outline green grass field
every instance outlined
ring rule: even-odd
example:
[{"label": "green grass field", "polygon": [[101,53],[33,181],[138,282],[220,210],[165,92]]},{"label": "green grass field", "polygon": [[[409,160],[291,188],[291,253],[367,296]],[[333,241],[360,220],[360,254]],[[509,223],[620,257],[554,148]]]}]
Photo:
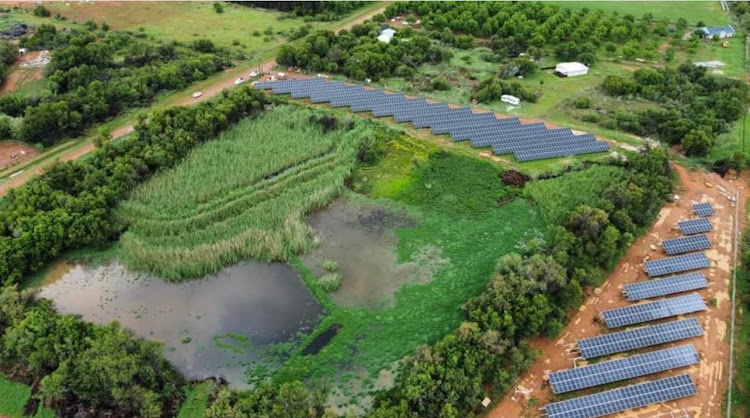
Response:
[{"label": "green grass field", "polygon": [[675,22],[681,17],[686,19],[690,25],[695,25],[698,21],[702,21],[709,25],[722,25],[730,23],[729,16],[722,10],[718,1],[621,1],[553,1],[549,3],[576,10],[587,8],[593,11],[602,11],[606,13],[616,12],[622,15],[629,14],[639,19],[646,13],[651,13],[656,20],[666,19],[671,22]]},{"label": "green grass field", "polygon": [[130,199],[122,204],[118,214],[132,226],[121,240],[125,263],[134,269],[151,271],[170,279],[200,276],[218,271],[223,266],[251,257],[263,260],[288,260],[294,255],[310,249],[313,244],[312,235],[304,220],[304,214],[326,204],[344,189],[344,180],[354,167],[360,140],[372,134],[371,124],[361,123],[348,128],[342,125],[326,134],[320,125],[309,120],[317,114],[310,110],[283,106],[265,113],[257,120],[246,119],[217,139],[196,149],[179,166],[156,177],[136,191]]},{"label": "green grass field", "polygon": [[0,416],[5,415],[12,417],[19,417],[23,416],[24,409],[31,395],[31,388],[26,385],[18,383],[13,383],[0,374]]},{"label": "green grass field", "polygon": [[624,169],[612,166],[593,166],[587,169],[566,174],[560,177],[546,180],[539,180],[531,182],[524,187],[524,195],[535,201],[549,222],[559,224],[564,223],[565,217],[581,204],[594,205],[609,185],[618,181],[624,173]]}]

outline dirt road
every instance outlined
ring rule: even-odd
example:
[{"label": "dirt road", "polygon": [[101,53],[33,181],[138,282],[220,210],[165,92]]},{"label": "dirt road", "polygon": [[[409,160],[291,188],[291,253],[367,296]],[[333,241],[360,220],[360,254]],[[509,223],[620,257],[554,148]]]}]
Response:
[{"label": "dirt road", "polygon": [[[698,387],[698,395],[673,402],[646,407],[621,414],[617,417],[651,417],[677,410],[685,410],[690,417],[720,417],[728,382],[729,343],[727,333],[731,311],[730,291],[733,248],[733,223],[736,210],[716,186],[721,185],[731,192],[741,187],[740,220],[745,221],[744,203],[747,195],[748,178],[725,180],[715,174],[688,170],[673,164],[681,182],[676,192],[680,197],[679,201],[665,205],[651,229],[632,246],[606,281],[592,292],[557,340],[541,339],[533,342],[534,347],[541,351],[541,355],[530,369],[522,375],[517,388],[520,392],[507,394],[488,416],[494,418],[538,417],[542,414],[539,408],[556,399],[545,382],[545,376],[548,372],[572,368],[574,355],[569,350],[578,339],[601,334],[606,329],[594,319],[604,310],[631,305],[622,295],[623,284],[647,280],[642,264],[645,259],[665,257],[660,245],[662,240],[681,236],[676,227],[677,221],[693,218],[692,202],[711,202],[718,212],[710,218],[715,227],[708,235],[714,247],[706,252],[713,266],[703,270],[709,281],[709,288],[699,292],[706,302],[709,311],[695,315],[704,329],[704,337],[678,342],[672,345],[693,343],[702,357],[699,365],[631,380],[630,384],[689,372]],[[575,396],[598,392],[603,389],[575,392]],[[642,352],[666,348],[663,344]],[[585,365],[583,361],[578,361],[578,366]]]},{"label": "dirt road", "polygon": [[[275,59],[271,59],[259,65],[250,63],[245,63],[241,66],[228,69],[224,71],[227,75],[209,87],[201,90],[202,94],[198,99],[189,97],[179,102],[178,106],[187,106],[196,104],[212,98],[221,93],[224,89],[235,87],[234,81],[239,75],[246,79],[250,72],[259,68],[265,73],[269,73],[276,65]],[[32,177],[41,173],[55,161],[51,161],[32,168],[19,171],[10,178],[0,184],[0,196],[4,196],[10,189],[22,185]],[[56,160],[60,161],[70,161],[81,157],[93,151],[96,147],[90,143],[64,153]],[[387,5],[387,3],[380,7],[345,23],[336,29],[335,32],[350,28],[371,18],[378,13],[382,13]],[[134,131],[134,126],[130,124],[116,129],[112,132],[113,141]]]}]

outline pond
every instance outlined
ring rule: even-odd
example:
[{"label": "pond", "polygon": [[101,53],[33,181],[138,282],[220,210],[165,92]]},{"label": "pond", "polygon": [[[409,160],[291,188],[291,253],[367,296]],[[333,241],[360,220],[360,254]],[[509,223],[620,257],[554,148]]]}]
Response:
[{"label": "pond", "polygon": [[131,272],[118,263],[95,267],[74,264],[69,271],[42,288],[39,296],[53,300],[59,312],[80,315],[86,320],[102,324],[116,320],[139,336],[163,342],[166,358],[189,378],[199,378],[222,375],[235,387],[247,387],[244,374],[248,364],[260,359],[261,353],[255,349],[270,344],[293,340],[298,332],[309,332],[324,311],[302,282],[297,271],[287,265],[275,263],[244,262],[222,270],[217,275],[180,283],[171,283],[148,275]]}]

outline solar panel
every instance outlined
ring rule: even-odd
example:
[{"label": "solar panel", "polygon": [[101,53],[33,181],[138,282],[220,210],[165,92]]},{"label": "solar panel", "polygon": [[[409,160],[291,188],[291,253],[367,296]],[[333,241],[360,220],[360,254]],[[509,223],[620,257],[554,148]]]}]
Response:
[{"label": "solar panel", "polygon": [[710,221],[704,218],[694,219],[695,220],[682,221],[678,222],[678,226],[684,235],[691,235],[693,234],[709,232],[713,230],[713,227]]},{"label": "solar panel", "polygon": [[624,292],[629,301],[634,301],[668,295],[706,288],[709,285],[702,271],[659,279],[655,279],[637,283],[624,285]]},{"label": "solar panel", "polygon": [[715,214],[715,211],[713,207],[710,203],[700,203],[696,204],[693,204],[693,208],[696,215],[702,217],[706,217]]},{"label": "solar panel", "polygon": [[704,331],[695,317],[682,320],[669,322],[623,331],[600,335],[594,337],[577,340],[577,346],[583,358],[588,359],[609,355],[676,341],[702,336]]},{"label": "solar panel", "polygon": [[673,239],[665,240],[662,242],[665,252],[670,255],[678,254],[695,251],[705,250],[711,248],[711,244],[707,236],[703,234],[699,235],[695,235]]},{"label": "solar panel", "polygon": [[559,394],[647,375],[699,363],[700,358],[693,344],[684,345],[599,363],[588,366],[574,368],[550,373],[549,380],[554,394]]},{"label": "solar panel", "polygon": [[659,276],[709,267],[710,263],[704,252],[699,253],[693,253],[647,261],[645,263],[645,269],[649,276]]},{"label": "solar panel", "polygon": [[353,112],[371,111],[375,117],[393,116],[396,122],[411,122],[415,128],[430,128],[434,134],[449,134],[454,141],[470,139],[472,146],[493,146],[493,150],[496,154],[513,152],[518,161],[525,161],[596,152],[603,152],[609,149],[608,143],[597,142],[593,135],[572,135],[571,129],[549,129],[542,123],[521,124],[517,117],[497,119],[494,113],[474,113],[467,107],[452,108],[445,102],[428,103],[423,99],[407,99],[404,95],[387,93],[381,89],[367,89],[362,86],[353,86],[334,81],[330,82],[322,78],[310,78],[260,82],[253,85],[258,89],[270,89],[275,94],[290,94],[292,98],[308,99],[314,103],[329,102],[331,107],[350,107]]},{"label": "solar panel", "polygon": [[697,394],[697,389],[689,374],[685,374],[623,387],[595,394],[571,399],[549,404],[544,408],[548,418],[592,418],[599,417],[649,405],[679,399]]},{"label": "solar panel", "polygon": [[691,294],[689,295],[660,300],[648,303],[639,304],[603,311],[602,315],[608,328],[613,328],[637,324],[656,320],[705,310],[706,306],[702,298],[697,294]]}]

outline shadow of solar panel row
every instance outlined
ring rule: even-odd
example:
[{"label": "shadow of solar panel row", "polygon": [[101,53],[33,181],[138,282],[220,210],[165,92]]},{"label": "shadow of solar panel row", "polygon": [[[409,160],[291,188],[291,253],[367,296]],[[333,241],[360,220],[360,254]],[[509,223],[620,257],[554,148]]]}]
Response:
[{"label": "shadow of solar panel row", "polygon": [[693,204],[694,213],[698,216],[703,217],[705,217],[710,216],[715,214],[715,211],[713,207],[710,203],[699,203],[697,204]]},{"label": "shadow of solar panel row", "polygon": [[629,301],[634,301],[668,295],[706,288],[709,286],[705,275],[701,272],[695,272],[682,275],[673,276],[660,279],[655,279],[632,284],[626,284],[624,287],[624,292]]},{"label": "shadow of solar panel row", "polygon": [[682,320],[668,322],[624,331],[616,332],[578,340],[577,345],[583,358],[590,359],[671,342],[702,336],[704,331],[695,317]]},{"label": "shadow of solar panel row", "polygon": [[704,233],[699,235],[695,235],[673,239],[665,240],[662,242],[664,250],[668,255],[672,255],[696,251],[705,250],[711,248],[711,244],[708,238]]},{"label": "shadow of solar panel row", "polygon": [[554,394],[559,394],[597,386],[638,377],[687,366],[699,363],[700,358],[693,344],[684,345],[599,363],[593,365],[553,372],[549,374],[549,380]]},{"label": "shadow of solar panel row", "polygon": [[542,123],[534,123],[522,124],[518,118],[499,119],[492,113],[474,113],[468,108],[452,108],[446,103],[428,103],[423,99],[408,99],[402,94],[390,94],[378,89],[366,89],[361,86],[349,86],[341,82],[328,82],[321,78],[261,82],[254,84],[257,89],[271,89],[274,94],[290,94],[292,98],[307,98],[314,103],[330,103],[332,107],[350,107],[353,112],[370,112],[377,117],[393,117],[398,123],[411,122],[416,128],[430,128],[434,134],[449,134],[454,141],[469,140],[474,147],[492,147],[493,154],[502,154],[513,153],[518,161],[526,161],[608,151],[610,146],[604,142],[598,142],[593,135],[575,135],[571,129],[549,129]]},{"label": "shadow of solar panel row", "polygon": [[666,299],[603,311],[602,315],[608,328],[614,328],[642,323],[684,314],[703,311],[707,308],[702,298],[697,294],[692,294],[688,295]]},{"label": "shadow of solar panel row", "polygon": [[678,226],[684,235],[690,235],[709,232],[713,230],[712,223],[708,220],[704,218],[694,219],[695,220],[682,221],[678,222]]},{"label": "shadow of solar panel row", "polygon": [[600,417],[625,411],[631,409],[697,395],[697,388],[688,373],[629,386],[549,404],[544,408],[548,418],[591,418]]},{"label": "shadow of solar panel row", "polygon": [[645,263],[645,269],[649,276],[653,277],[693,270],[710,267],[710,263],[704,252],[693,253],[647,261]]}]

